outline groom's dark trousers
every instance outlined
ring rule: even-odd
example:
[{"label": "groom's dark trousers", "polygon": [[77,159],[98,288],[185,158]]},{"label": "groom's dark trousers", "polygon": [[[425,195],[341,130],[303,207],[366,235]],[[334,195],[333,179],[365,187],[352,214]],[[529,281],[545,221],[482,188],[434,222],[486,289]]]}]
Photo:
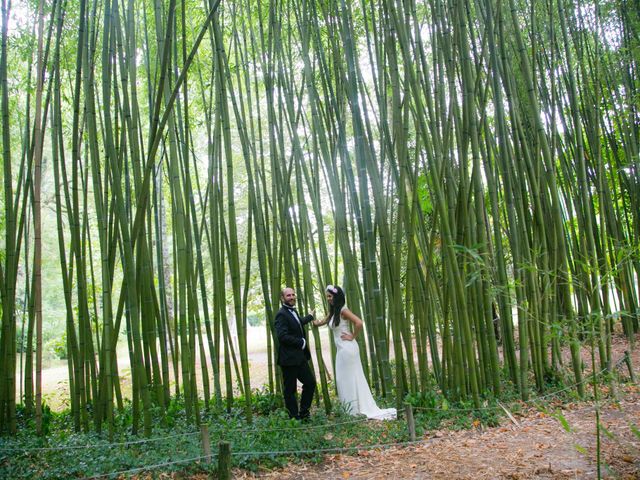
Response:
[{"label": "groom's dark trousers", "polygon": [[[285,404],[291,418],[303,419],[308,417],[316,385],[316,380],[308,364],[311,357],[309,347],[303,325],[313,320],[313,315],[308,315],[301,319],[297,314],[294,309],[283,306],[276,315],[275,322],[275,328],[279,343],[278,354],[278,363],[281,367],[283,376],[283,393]],[[302,392],[299,409],[296,396],[297,380],[302,383]]]}]

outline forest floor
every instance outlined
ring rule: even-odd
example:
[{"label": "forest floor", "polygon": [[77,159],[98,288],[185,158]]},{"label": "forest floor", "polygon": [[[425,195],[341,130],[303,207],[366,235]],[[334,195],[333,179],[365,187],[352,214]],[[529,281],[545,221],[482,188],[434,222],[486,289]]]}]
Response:
[{"label": "forest floor", "polygon": [[[424,443],[407,447],[395,447],[374,451],[364,450],[354,455],[327,455],[321,464],[293,463],[282,469],[256,474],[239,470],[233,472],[233,478],[319,479],[426,479],[585,479],[598,478],[596,456],[595,413],[592,405],[571,404],[561,406],[562,415],[571,429],[567,432],[557,417],[533,409],[516,419],[517,425],[507,419],[499,427],[457,431],[431,431],[423,437]],[[610,435],[601,434],[602,448],[602,478],[633,479],[640,478],[640,439],[632,430],[632,426],[640,427],[640,389],[636,386],[628,386],[618,393],[625,398],[616,403],[601,405],[600,421]]]},{"label": "forest floor", "polygon": [[[297,462],[280,469],[255,473],[237,469],[233,471],[233,478],[314,479],[423,479],[585,479],[598,478],[595,407],[593,403],[578,402],[566,404],[546,403],[545,412],[533,406],[524,409],[511,419],[505,416],[499,426],[490,428],[479,426],[475,429],[459,431],[440,430],[427,432],[416,445],[375,450],[364,450],[352,455],[339,454],[327,455],[320,464]],[[618,387],[614,395],[605,388],[603,393],[609,394],[600,404],[601,444],[601,473],[603,478],[640,479],[640,386],[629,382]],[[629,344],[620,336],[614,340],[614,359],[621,358]],[[640,365],[640,349],[636,348],[632,357],[634,366]]]},{"label": "forest floor", "polygon": [[[505,415],[497,427],[487,427],[480,424],[468,430],[454,430],[443,428],[426,432],[419,440],[418,444],[374,450],[364,449],[352,454],[326,454],[320,463],[304,462],[293,456],[288,465],[283,468],[254,472],[238,469],[233,469],[232,478],[245,479],[261,478],[272,479],[427,479],[585,479],[598,478],[595,410],[593,402],[557,403],[546,401],[543,409],[531,403],[510,418]],[[640,386],[636,383],[621,383],[613,393],[603,386],[604,398],[600,404],[601,442],[601,468],[603,478],[640,479]],[[54,397],[66,388],[65,367],[47,372],[47,377]],[[261,341],[252,346],[252,373],[266,374],[266,358]],[[628,347],[628,341],[618,333],[614,338],[612,359],[618,362]],[[188,478],[199,480],[207,477],[201,474],[188,476],[183,472],[159,473],[160,478]],[[640,347],[632,353],[633,364],[637,373],[640,363]],[[618,369],[623,379],[629,376],[623,363]],[[586,365],[590,365],[589,352],[586,348],[582,357]],[[59,370],[58,376],[49,374]],[[138,478],[151,478],[141,474]]]}]

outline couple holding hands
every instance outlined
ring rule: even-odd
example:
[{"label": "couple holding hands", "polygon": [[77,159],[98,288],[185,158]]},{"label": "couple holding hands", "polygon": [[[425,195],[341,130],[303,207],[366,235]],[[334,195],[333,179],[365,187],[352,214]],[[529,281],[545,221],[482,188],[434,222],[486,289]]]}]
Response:
[{"label": "couple holding hands", "polygon": [[[328,285],[325,292],[329,313],[323,320],[316,320],[314,313],[303,317],[299,316],[295,308],[296,296],[294,289],[287,287],[282,290],[281,297],[282,306],[276,315],[275,322],[275,330],[279,341],[278,362],[282,370],[284,387],[283,393],[285,404],[291,418],[304,420],[308,418],[316,384],[315,377],[308,364],[311,357],[304,325],[311,322],[315,326],[328,325],[332,332],[337,351],[335,362],[335,379],[339,401],[344,404],[350,415],[363,415],[372,419],[396,419],[396,408],[381,409],[376,405],[365,377],[361,362],[358,344],[355,339],[362,330],[363,321],[346,307],[344,291],[339,286]],[[297,381],[302,382],[302,392],[299,407],[297,399]]]}]

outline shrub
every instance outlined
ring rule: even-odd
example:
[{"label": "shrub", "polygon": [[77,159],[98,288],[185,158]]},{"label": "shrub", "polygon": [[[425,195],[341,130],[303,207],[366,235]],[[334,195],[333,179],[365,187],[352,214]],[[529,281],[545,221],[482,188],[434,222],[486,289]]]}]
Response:
[{"label": "shrub", "polygon": [[51,341],[50,345],[57,359],[66,360],[68,357],[67,345],[66,332],[64,332],[61,336]]}]

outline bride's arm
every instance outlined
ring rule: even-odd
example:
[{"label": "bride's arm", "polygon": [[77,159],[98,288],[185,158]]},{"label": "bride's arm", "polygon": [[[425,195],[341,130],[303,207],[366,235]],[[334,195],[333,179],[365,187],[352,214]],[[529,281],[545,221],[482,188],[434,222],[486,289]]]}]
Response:
[{"label": "bride's arm", "polygon": [[350,321],[353,325],[353,333],[351,334],[344,333],[342,336],[343,339],[348,340],[354,340],[362,329],[363,327],[363,322],[360,318],[347,308],[344,308],[342,312],[342,317]]},{"label": "bride's arm", "polygon": [[327,324],[330,319],[330,317],[328,314],[324,319],[320,320],[322,319],[313,320],[313,325],[317,327]]}]

